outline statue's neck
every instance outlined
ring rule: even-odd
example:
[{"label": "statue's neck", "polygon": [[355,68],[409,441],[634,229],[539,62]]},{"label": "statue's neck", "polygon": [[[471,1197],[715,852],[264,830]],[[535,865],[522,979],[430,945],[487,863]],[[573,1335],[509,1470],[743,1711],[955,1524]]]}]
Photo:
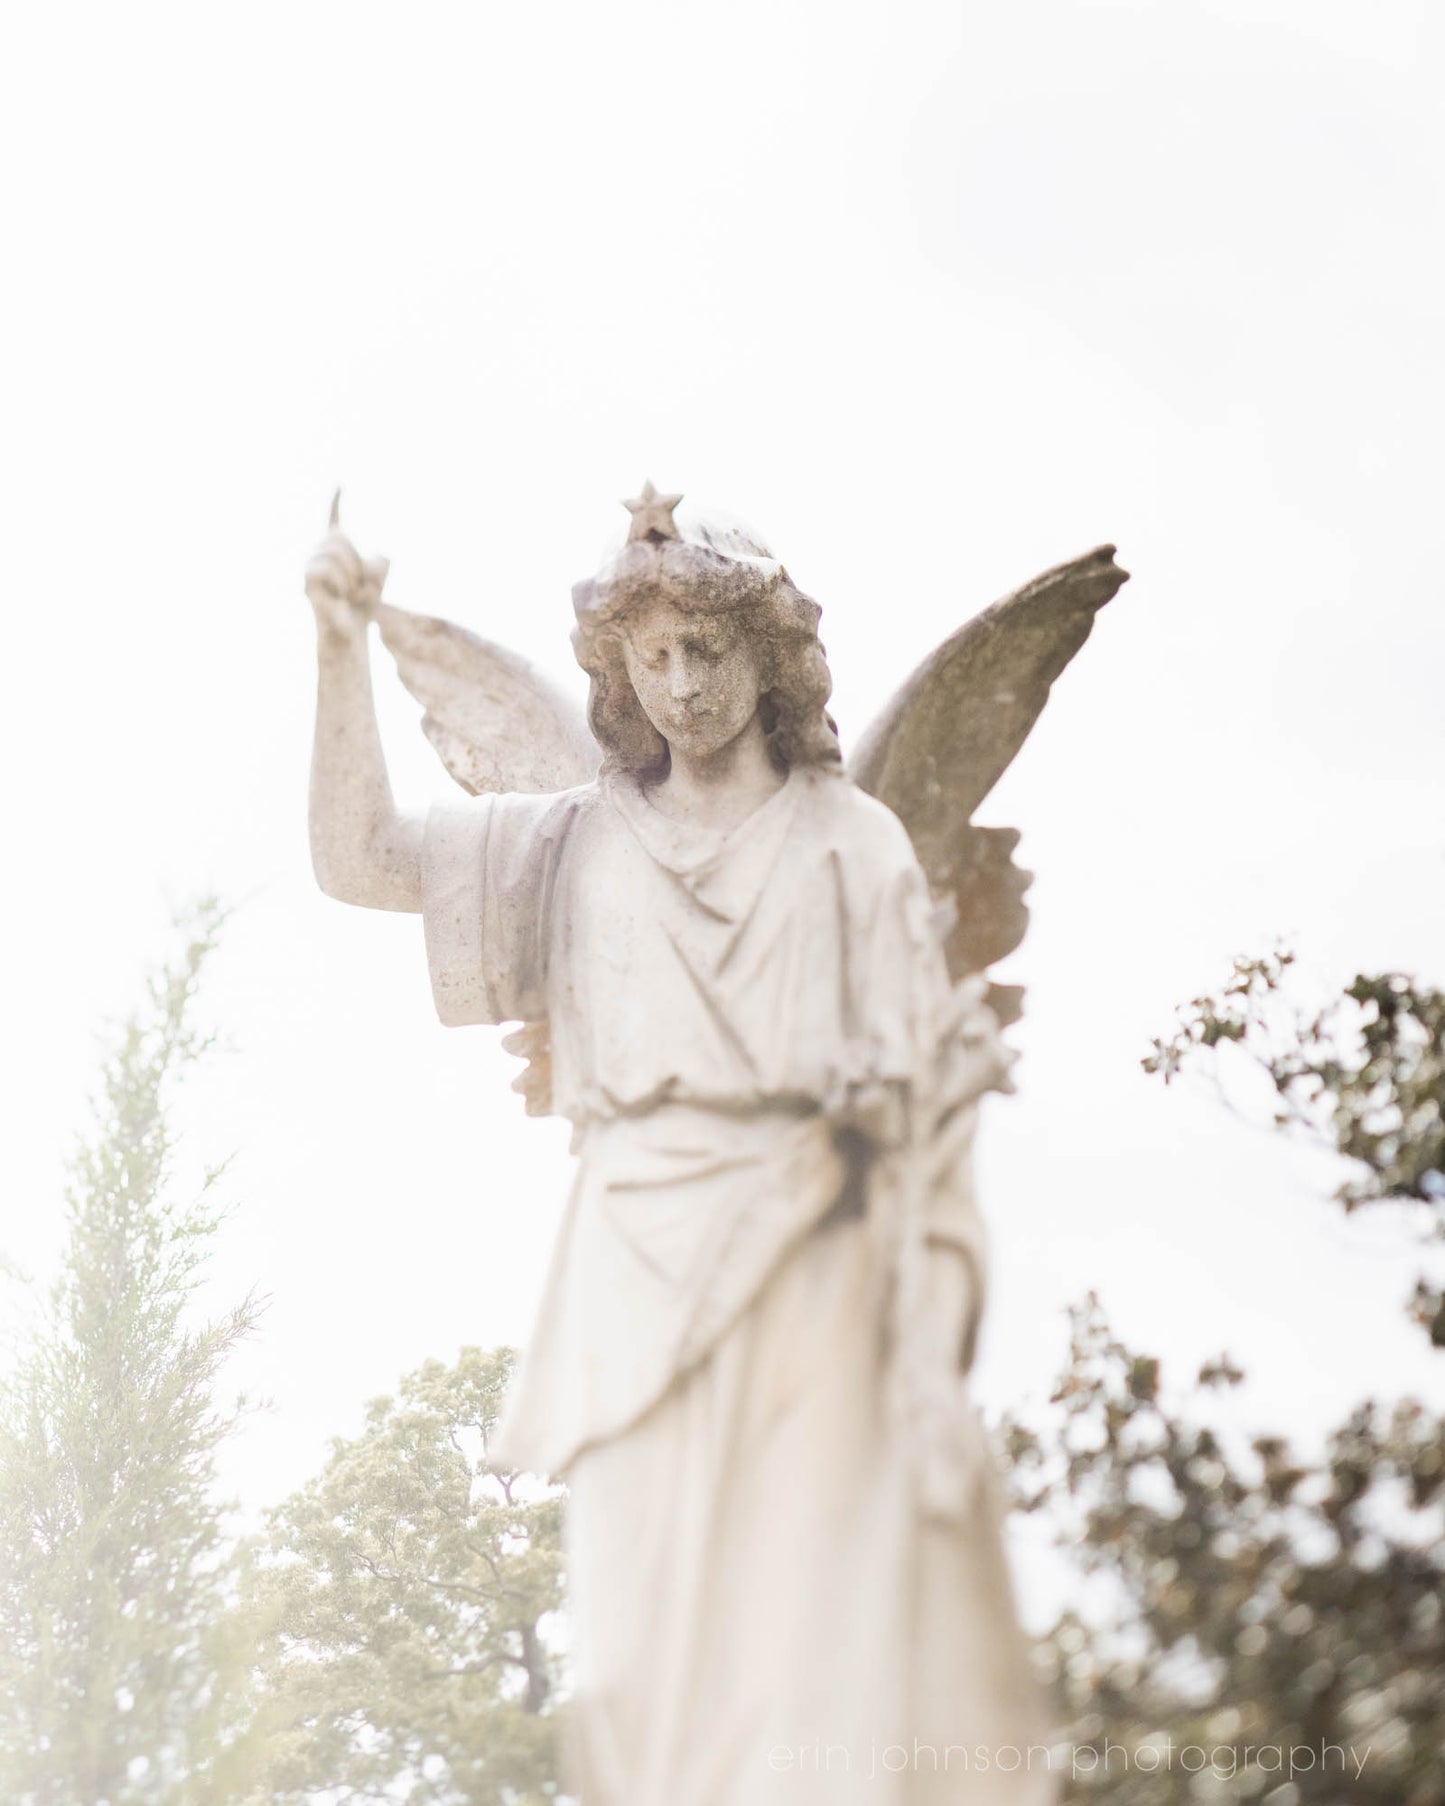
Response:
[{"label": "statue's neck", "polygon": [[648,789],[649,800],[666,816],[691,825],[726,831],[739,825],[781,788],[787,778],[773,763],[760,716],[755,714],[747,726],[729,744],[704,758],[691,757],[671,748],[668,774]]}]

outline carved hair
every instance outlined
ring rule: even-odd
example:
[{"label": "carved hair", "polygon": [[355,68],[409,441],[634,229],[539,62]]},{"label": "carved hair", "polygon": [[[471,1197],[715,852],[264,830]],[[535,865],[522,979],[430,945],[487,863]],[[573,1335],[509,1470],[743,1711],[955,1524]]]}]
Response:
[{"label": "carved hair", "polygon": [[820,607],[795,587],[785,571],[758,546],[731,533],[728,553],[717,550],[722,535],[700,525],[688,539],[629,543],[599,576],[573,588],[578,621],[572,637],[577,660],[590,678],[588,717],[594,735],[606,754],[606,769],[653,773],[667,769],[667,742],[647,718],[627,673],[623,640],[627,617],[660,600],[687,612],[723,617],[751,642],[761,675],[760,711],[772,760],[783,771],[802,764],[840,772],[842,763],[836,728],[825,706],[831,691],[831,677],[817,632]]}]

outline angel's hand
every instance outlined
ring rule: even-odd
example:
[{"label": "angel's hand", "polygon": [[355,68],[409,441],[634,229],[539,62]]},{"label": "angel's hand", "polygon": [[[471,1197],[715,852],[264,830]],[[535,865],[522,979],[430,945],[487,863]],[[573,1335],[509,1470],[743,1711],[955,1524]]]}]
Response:
[{"label": "angel's hand", "polygon": [[388,568],[385,560],[365,562],[339,526],[338,498],[333,501],[328,533],[318,544],[306,566],[305,591],[317,617],[318,625],[332,633],[352,636],[363,632],[366,624],[375,614]]}]

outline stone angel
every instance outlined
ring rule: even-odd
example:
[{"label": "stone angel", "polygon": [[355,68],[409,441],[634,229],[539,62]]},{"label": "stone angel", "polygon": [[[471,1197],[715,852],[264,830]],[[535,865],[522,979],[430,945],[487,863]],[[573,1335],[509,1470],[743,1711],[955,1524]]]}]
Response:
[{"label": "stone angel", "polygon": [[[587,713],[502,647],[381,600],[385,565],[364,563],[335,522],[307,568],[320,660],[310,840],[320,887],[344,903],[421,913],[436,1010],[446,1025],[511,1023],[528,1108],[569,1118],[577,1164],[536,1321],[490,1460],[565,1481],[575,1684],[569,1715],[571,1784],[587,1806],[933,1806],[1038,1806],[1056,1795],[1041,1742],[1049,1730],[1003,1552],[1003,1492],[968,1387],[986,1289],[985,1245],[969,1173],[979,1098],[1009,1084],[1000,1030],[1019,1005],[985,970],[1019,944],[1027,919],[1012,833],[971,821],[1125,575],[1106,546],[1048,573],[972,619],[919,667],[846,760],[832,718],[818,610],[756,534],[645,486],[622,544],[573,594],[575,655],[591,682]],[[467,796],[410,820],[394,807],[372,706],[367,627],[372,620],[424,713],[423,728]]]}]

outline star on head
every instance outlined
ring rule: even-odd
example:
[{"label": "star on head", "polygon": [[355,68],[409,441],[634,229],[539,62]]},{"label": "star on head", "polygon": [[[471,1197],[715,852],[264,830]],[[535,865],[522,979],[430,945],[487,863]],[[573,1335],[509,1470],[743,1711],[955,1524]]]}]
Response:
[{"label": "star on head", "polygon": [[627,543],[652,539],[679,539],[681,535],[673,518],[673,511],[683,498],[681,494],[660,495],[650,480],[644,483],[640,496],[622,503],[632,514]]}]

